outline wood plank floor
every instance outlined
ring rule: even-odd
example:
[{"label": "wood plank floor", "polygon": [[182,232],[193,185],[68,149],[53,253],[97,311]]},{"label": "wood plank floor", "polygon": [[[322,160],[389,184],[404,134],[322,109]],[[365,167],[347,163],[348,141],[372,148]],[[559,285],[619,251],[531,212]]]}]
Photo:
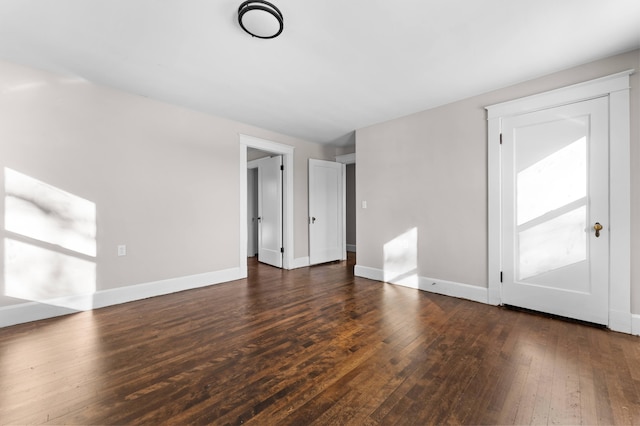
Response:
[{"label": "wood plank floor", "polygon": [[0,424],[254,424],[258,425],[517,424],[640,424],[640,340],[636,337],[549,318],[475,303],[353,277],[353,260],[288,272],[251,262],[249,279],[8,328],[0,329]]}]

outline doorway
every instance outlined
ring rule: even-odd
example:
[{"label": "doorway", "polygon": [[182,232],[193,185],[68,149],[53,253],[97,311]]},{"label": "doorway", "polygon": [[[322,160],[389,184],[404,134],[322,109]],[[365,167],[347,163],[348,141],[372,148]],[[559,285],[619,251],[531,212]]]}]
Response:
[{"label": "doorway", "polygon": [[239,134],[240,176],[240,218],[239,229],[240,233],[239,250],[239,263],[242,275],[247,277],[248,243],[249,238],[248,211],[248,149],[252,148],[281,156],[283,168],[282,173],[282,242],[281,246],[282,252],[282,269],[292,269],[294,261],[293,254],[293,161],[294,147],[246,135]]},{"label": "doorway", "polygon": [[283,168],[281,155],[275,155],[250,148],[249,157],[260,157],[248,162],[248,195],[247,199],[248,257],[258,256],[258,261],[273,266],[282,268],[283,246],[283,189],[282,180]]},{"label": "doorway", "polygon": [[346,251],[354,254],[357,250],[356,241],[356,196],[355,192],[356,186],[356,163],[351,163],[346,165],[345,178],[345,213],[346,217],[345,224],[345,231]]},{"label": "doorway", "polygon": [[502,124],[503,139],[502,150],[502,197],[503,273],[502,302],[506,304],[599,324],[607,324],[609,284],[608,273],[609,256],[608,115],[608,100],[605,97],[505,118]]},{"label": "doorway", "polygon": [[345,219],[345,228],[344,237],[346,244],[346,251],[348,256],[355,260],[357,248],[356,242],[357,238],[356,227],[357,229],[356,213],[357,209],[356,192],[356,153],[340,155],[335,157],[336,161],[345,165],[345,181],[344,185],[345,191],[345,207],[344,211]]},{"label": "doorway", "polygon": [[[553,220],[563,221],[565,214],[584,214],[582,231],[573,233],[586,241],[580,250],[574,251],[560,263],[554,258],[551,265],[547,261],[547,272],[557,275],[576,264],[581,250],[588,257],[605,257],[609,268],[596,266],[597,274],[604,275],[608,284],[608,298],[605,315],[595,314],[602,319],[595,321],[608,325],[612,330],[630,333],[632,329],[630,278],[630,132],[629,71],[619,73],[567,87],[486,107],[488,114],[488,303],[498,305],[512,302],[513,294],[508,287],[513,281],[524,281],[545,270],[538,261],[531,263],[531,255],[545,250],[537,250],[546,238],[556,238],[551,231],[541,236],[533,231],[519,237],[510,234],[525,233],[538,226],[547,226]],[[561,149],[587,150],[587,166],[600,159],[608,168],[608,175],[604,182],[591,182],[587,184],[604,185],[608,191],[609,203],[604,212],[598,208],[588,215],[589,209],[575,200],[576,205],[558,204],[555,210],[539,216],[531,216],[530,227],[524,226],[518,229],[519,223],[525,225],[524,218],[518,218],[517,193],[525,188],[513,179],[513,173],[518,172],[517,159],[512,148],[503,147],[507,140],[513,141],[513,130],[526,123],[517,123],[517,117],[535,117],[531,125],[535,125],[537,113],[589,102],[600,97],[605,104],[605,119],[608,123],[608,156],[597,148],[592,152],[588,138],[569,148],[570,143]],[[544,306],[538,305],[533,309],[552,312],[553,296],[546,295]],[[593,252],[592,247],[608,245],[610,252]],[[535,278],[532,287],[549,287],[545,281]],[[523,253],[529,256],[528,266],[520,260]],[[594,236],[598,227],[595,222],[603,226],[598,237]],[[600,244],[605,232],[607,233],[608,244]],[[588,116],[590,128],[592,114],[583,112],[582,116]],[[568,291],[590,293],[583,288]],[[599,215],[603,215],[608,223],[599,222]],[[511,171],[502,163],[511,161]],[[520,155],[536,155],[523,151]],[[554,277],[555,284],[560,277]]]}]

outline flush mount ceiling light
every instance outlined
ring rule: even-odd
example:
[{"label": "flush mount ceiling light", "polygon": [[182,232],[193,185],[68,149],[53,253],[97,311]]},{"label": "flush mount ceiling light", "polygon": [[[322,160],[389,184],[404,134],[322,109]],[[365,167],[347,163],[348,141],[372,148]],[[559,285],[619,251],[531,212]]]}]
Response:
[{"label": "flush mount ceiling light", "polygon": [[244,1],[240,6],[238,10],[238,20],[241,27],[252,36],[264,39],[276,38],[283,30],[283,16],[279,9],[274,5],[266,1],[258,0],[251,0],[249,1]]}]

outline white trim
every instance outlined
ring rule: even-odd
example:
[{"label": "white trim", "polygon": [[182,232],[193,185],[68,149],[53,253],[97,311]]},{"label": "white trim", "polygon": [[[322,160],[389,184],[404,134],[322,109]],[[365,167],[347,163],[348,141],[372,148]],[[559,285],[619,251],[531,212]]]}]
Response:
[{"label": "white trim", "polygon": [[448,296],[460,298],[482,303],[486,303],[488,295],[488,288],[461,283],[434,279],[423,277],[419,277],[419,289],[421,290]]},{"label": "white trim", "polygon": [[239,227],[240,242],[239,247],[239,268],[243,277],[247,277],[248,273],[247,262],[248,229],[247,222],[247,191],[248,180],[247,171],[247,145],[242,143],[241,140],[239,156],[240,165],[239,169],[240,181],[239,191],[240,195],[240,207],[239,218],[240,222]]},{"label": "white trim", "polygon": [[247,161],[247,169],[253,169],[258,168],[261,160],[263,160],[263,158],[259,159],[253,160],[250,161]]},{"label": "white trim", "polygon": [[416,281],[415,277],[396,280],[392,279],[387,281],[384,280],[385,270],[356,265],[354,269],[355,276],[366,278],[373,280],[380,281],[433,293],[454,297],[465,299],[482,303],[486,303],[487,299],[487,288],[460,283],[442,280],[419,276]]},{"label": "white trim", "polygon": [[501,256],[500,179],[500,146],[499,142],[502,118],[605,96],[609,98],[610,200],[610,271],[609,328],[613,330],[628,333],[632,332],[630,269],[631,264],[630,241],[630,199],[631,189],[630,166],[630,122],[629,77],[635,70],[629,70],[559,89],[486,107],[488,116],[488,304],[501,304],[499,275],[501,268]]},{"label": "white trim", "polygon": [[341,170],[341,174],[342,186],[341,184],[342,194],[341,201],[342,207],[341,211],[342,221],[342,230],[341,234],[342,244],[342,260],[347,260],[347,253],[346,234],[347,230],[346,217],[347,202],[346,197],[346,164],[342,164]]},{"label": "white trim", "polygon": [[347,230],[346,219],[346,165],[352,164],[356,164],[356,153],[352,153],[350,154],[340,155],[335,157],[335,161],[344,165],[342,172],[343,204],[342,214],[343,230],[342,234],[343,244],[343,260],[347,259],[346,253],[349,251],[355,252],[355,246],[353,246],[353,250],[348,250],[350,245],[346,244],[346,234]]},{"label": "white trim", "polygon": [[346,165],[349,164],[355,164],[356,162],[356,153],[352,153],[350,154],[340,155],[335,157],[335,161]]},{"label": "white trim", "polygon": [[99,291],[94,294],[93,308],[99,308],[167,294],[233,281],[245,278],[242,273],[241,268],[231,268],[223,270],[210,272],[186,276],[151,282],[130,286]]},{"label": "white trim", "polygon": [[294,259],[293,264],[291,269],[294,269],[306,267],[310,266],[309,256],[305,256],[307,257],[296,258]]},{"label": "white trim", "polygon": [[573,103],[596,97],[604,96],[617,91],[629,89],[629,76],[634,73],[635,69],[630,69],[625,71],[580,83],[522,98],[496,104],[485,107],[488,112],[488,119],[504,117],[516,115]]},{"label": "white trim", "polygon": [[380,269],[363,266],[359,265],[355,265],[354,270],[354,276],[361,277],[377,281],[384,281],[384,272]]},{"label": "white trim", "polygon": [[92,294],[57,298],[39,302],[28,302],[0,308],[0,327],[4,327],[84,311],[90,310],[173,293],[222,283],[237,280],[244,277],[240,268],[231,268],[223,270],[181,277],[98,291]]},{"label": "white trim", "polygon": [[346,244],[346,251],[349,252],[356,252],[356,245],[354,244]]},{"label": "white trim", "polygon": [[35,302],[27,302],[14,305],[5,306],[0,308],[0,328],[35,321],[66,315],[78,312],[78,311],[58,306],[54,306]]},{"label": "white trim", "polygon": [[488,141],[489,145],[488,152],[488,282],[487,303],[491,305],[501,305],[501,294],[500,271],[502,271],[502,245],[501,247],[502,236],[501,221],[502,223],[501,194],[502,181],[501,178],[501,150],[499,145],[500,123],[500,118],[489,119],[488,126]]},{"label": "white trim", "polygon": [[[631,195],[630,144],[630,108],[629,89],[609,94],[610,146],[609,144],[610,165],[609,179],[610,203],[609,217],[610,225],[610,277],[610,295],[609,299],[610,319],[609,327],[613,330],[627,333],[631,333],[631,278],[630,274],[631,266],[631,214],[630,199]],[[618,313],[625,317],[618,320]],[[628,81],[628,75],[623,78]]]},{"label": "white trim", "polygon": [[634,314],[630,317],[632,317],[632,327],[631,334],[636,335],[640,335],[640,315]]},{"label": "white trim", "polygon": [[276,154],[283,155],[284,171],[283,177],[284,185],[283,199],[284,207],[283,211],[284,233],[283,240],[285,252],[283,259],[283,269],[292,269],[294,264],[294,209],[294,147],[242,134],[239,134],[240,164],[240,225],[239,264],[242,272],[247,276],[247,174],[248,163],[247,158],[247,148],[254,148]]}]

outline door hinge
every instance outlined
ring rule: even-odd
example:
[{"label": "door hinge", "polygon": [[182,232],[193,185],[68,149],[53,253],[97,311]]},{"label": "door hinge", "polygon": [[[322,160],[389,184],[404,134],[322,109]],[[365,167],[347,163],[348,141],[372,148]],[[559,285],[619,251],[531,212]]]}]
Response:
[{"label": "door hinge", "polygon": [[500,133],[499,138],[499,143],[502,144],[503,144],[503,137],[502,133]]},{"label": "door hinge", "polygon": [[500,281],[502,284],[503,280],[503,273],[501,270],[500,275]]},{"label": "door hinge", "polygon": [[282,165],[280,165],[280,170],[283,171],[284,170],[284,166]]},{"label": "door hinge", "polygon": [[280,252],[283,253],[284,253],[284,249],[285,248],[281,247]]}]

